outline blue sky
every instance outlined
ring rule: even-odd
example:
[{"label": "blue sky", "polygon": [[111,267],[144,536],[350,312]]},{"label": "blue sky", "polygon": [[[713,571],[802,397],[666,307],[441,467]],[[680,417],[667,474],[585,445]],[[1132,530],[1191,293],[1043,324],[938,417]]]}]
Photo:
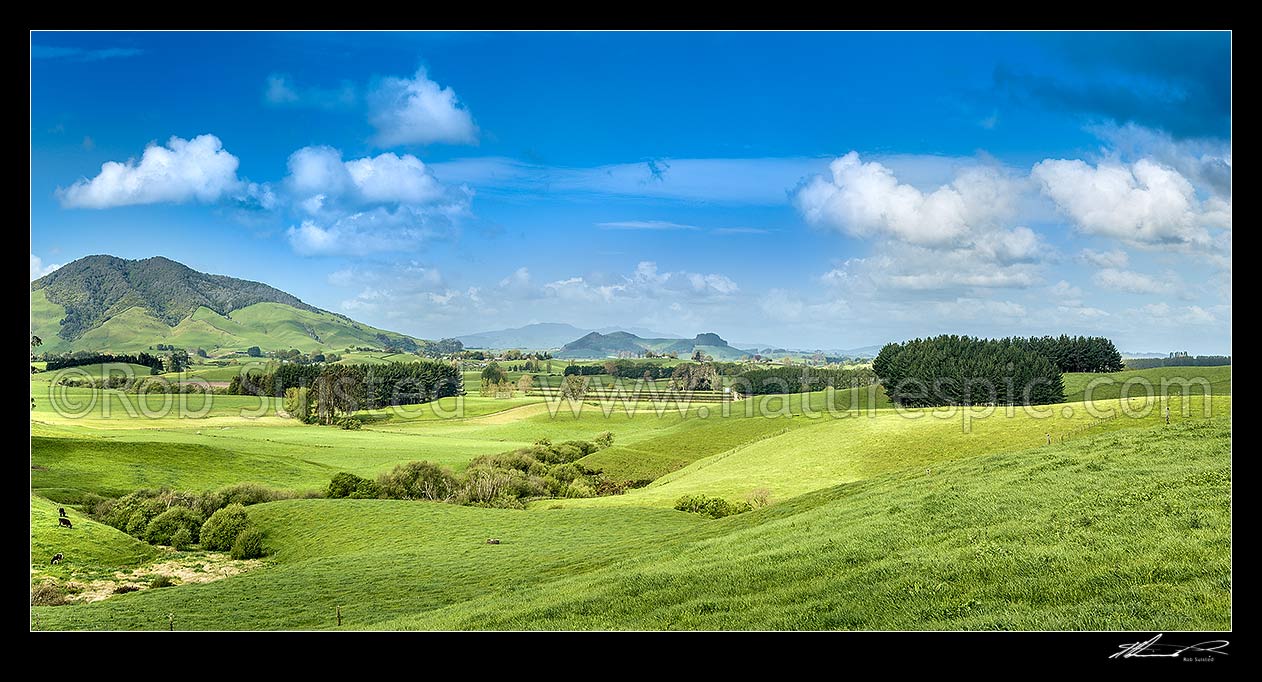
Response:
[{"label": "blue sky", "polygon": [[945,332],[985,335],[1083,333],[1110,335],[1126,351],[1231,352],[1230,34],[1215,33],[36,33],[32,34],[31,278],[83,255],[168,256],[197,269],[268,282],[316,305],[429,339],[548,320],[586,327],[637,326],[685,336],[711,330],[734,342],[834,350]]}]

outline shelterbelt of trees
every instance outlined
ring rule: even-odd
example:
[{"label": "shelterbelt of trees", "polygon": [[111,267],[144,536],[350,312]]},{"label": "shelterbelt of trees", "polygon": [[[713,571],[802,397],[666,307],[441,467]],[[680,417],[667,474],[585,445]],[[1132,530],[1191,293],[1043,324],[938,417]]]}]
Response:
[{"label": "shelterbelt of trees", "polygon": [[89,352],[79,352],[56,355],[46,354],[42,358],[46,362],[45,371],[55,371],[61,369],[107,363],[126,363],[150,367],[155,373],[165,371],[181,371],[189,365],[189,358],[186,350],[173,350],[163,355],[156,355],[144,352],[133,354],[116,354]]},{"label": "shelterbelt of trees", "polygon": [[1185,352],[1171,353],[1167,358],[1137,358],[1126,360],[1127,369],[1148,369],[1162,367],[1191,366],[1225,366],[1231,364],[1231,357],[1215,355],[1205,356],[1192,356]]},{"label": "shelterbelt of trees", "polygon": [[227,389],[228,394],[286,397],[291,404],[302,405],[303,417],[311,412],[328,424],[336,414],[349,414],[362,409],[372,409],[395,405],[419,404],[445,397],[458,395],[462,390],[462,376],[458,368],[450,362],[429,360],[366,365],[308,365],[282,364],[267,372],[251,371],[234,376]]},{"label": "shelterbelt of trees", "polygon": [[987,404],[1050,404],[1065,400],[1061,372],[1112,372],[1124,369],[1120,354],[1110,340],[1100,337],[1053,337],[986,339],[965,336],[943,335],[935,337],[885,345],[874,360],[872,368],[892,400],[900,405],[925,406]]}]

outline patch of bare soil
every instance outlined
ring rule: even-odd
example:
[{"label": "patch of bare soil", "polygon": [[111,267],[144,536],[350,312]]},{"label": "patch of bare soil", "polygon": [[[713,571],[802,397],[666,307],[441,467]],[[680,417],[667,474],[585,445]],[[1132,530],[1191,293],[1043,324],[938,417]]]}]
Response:
[{"label": "patch of bare soil", "polygon": [[83,582],[73,581],[60,585],[66,592],[65,603],[85,603],[98,601],[112,597],[120,586],[131,586],[138,590],[155,589],[150,587],[150,582],[155,575],[168,575],[175,585],[210,582],[234,576],[259,567],[263,564],[262,560],[233,560],[227,553],[215,552],[199,552],[186,556],[182,556],[124,571],[115,572],[113,578],[92,580]]}]

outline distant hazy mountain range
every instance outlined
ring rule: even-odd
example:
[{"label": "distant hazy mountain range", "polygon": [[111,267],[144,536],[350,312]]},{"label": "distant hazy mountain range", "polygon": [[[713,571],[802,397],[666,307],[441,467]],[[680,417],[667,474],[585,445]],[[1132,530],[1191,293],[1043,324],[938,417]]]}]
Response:
[{"label": "distant hazy mountain range", "polygon": [[615,332],[629,332],[636,335],[652,338],[680,338],[675,335],[634,327],[607,327],[599,329],[585,329],[562,323],[537,323],[520,327],[483,332],[456,337],[467,348],[536,350],[557,349],[582,336],[595,332],[603,334]]},{"label": "distant hazy mountain range", "polygon": [[628,332],[619,331],[607,334],[592,332],[563,346],[555,355],[559,358],[582,359],[598,359],[626,353],[638,355],[650,350],[659,354],[675,352],[679,357],[686,357],[698,350],[719,360],[727,361],[736,360],[751,354],[733,347],[715,333],[702,333],[691,339],[669,338],[644,338]]},{"label": "distant hazy mountain range", "polygon": [[106,255],[95,255],[78,259],[31,283],[31,332],[41,337],[43,344],[36,352],[58,352],[74,350],[129,352],[143,350],[160,343],[187,349],[244,350],[254,345],[266,350],[295,348],[305,352],[361,346],[410,350],[425,342],[412,337],[371,327],[339,314],[316,308],[285,292],[262,283],[200,272],[162,256],[133,261]]}]

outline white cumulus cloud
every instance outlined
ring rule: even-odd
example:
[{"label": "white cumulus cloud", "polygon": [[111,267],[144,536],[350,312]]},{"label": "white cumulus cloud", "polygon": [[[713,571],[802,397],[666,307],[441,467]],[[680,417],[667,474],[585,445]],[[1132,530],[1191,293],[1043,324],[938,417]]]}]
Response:
[{"label": "white cumulus cloud", "polygon": [[1132,163],[1103,162],[1093,166],[1081,160],[1048,159],[1035,164],[1031,173],[1044,192],[1083,233],[1106,236],[1137,244],[1160,245],[1206,245],[1210,239],[1207,228],[1230,225],[1230,205],[1221,200],[1207,208],[1198,198],[1191,182],[1173,168],[1145,158]]},{"label": "white cumulus cloud", "polygon": [[188,140],[172,136],[166,145],[150,144],[139,160],[103,163],[99,174],[91,179],[83,178],[66,188],[58,188],[57,195],[64,207],[100,209],[139,204],[200,202],[209,203],[225,198],[240,198],[250,187],[237,177],[238,159],[224,148],[219,138],[208,133]]},{"label": "white cumulus cloud", "polygon": [[394,77],[386,78],[368,95],[369,121],[377,130],[375,140],[378,145],[386,147],[402,145],[440,143],[472,144],[477,142],[477,130],[469,110],[462,105],[451,87],[444,88],[428,77],[425,69],[421,67],[411,79]]},{"label": "white cumulus cloud", "polygon": [[60,268],[64,264],[58,263],[51,263],[45,264],[41,258],[33,254],[30,254],[30,282],[38,279]]},{"label": "white cumulus cloud", "polygon": [[953,182],[930,192],[923,192],[912,185],[900,183],[891,169],[877,162],[863,162],[857,152],[852,151],[830,163],[830,177],[816,176],[800,189],[793,200],[808,222],[838,229],[857,237],[885,236],[918,245],[943,245],[958,240],[976,230],[993,228],[1011,215],[1014,207],[1013,183],[996,170],[980,167],[965,169],[958,174]]},{"label": "white cumulus cloud", "polygon": [[288,164],[290,173],[286,180],[287,187],[297,196],[300,207],[309,213],[314,213],[324,208],[327,200],[334,198],[358,205],[377,204],[422,204],[435,201],[445,196],[445,189],[434,177],[425,164],[413,155],[388,153],[343,162],[341,151],[331,147],[319,146],[299,149],[290,156]]}]

